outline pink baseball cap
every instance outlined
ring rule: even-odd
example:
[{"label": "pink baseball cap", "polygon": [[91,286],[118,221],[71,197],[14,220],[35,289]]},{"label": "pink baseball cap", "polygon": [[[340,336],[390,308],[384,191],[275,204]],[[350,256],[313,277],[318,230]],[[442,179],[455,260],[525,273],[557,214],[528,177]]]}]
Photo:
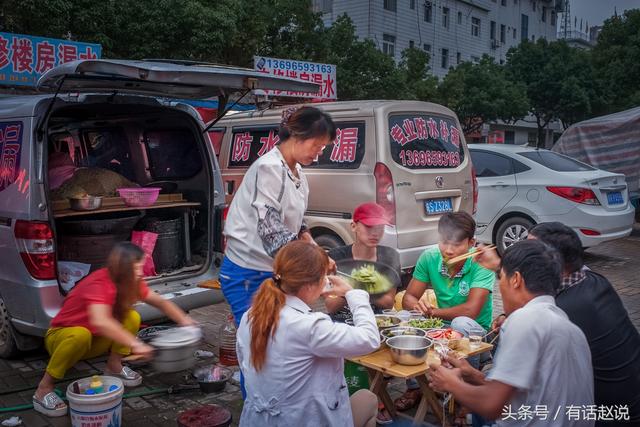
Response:
[{"label": "pink baseball cap", "polygon": [[353,216],[353,221],[357,223],[361,222],[367,226],[384,225],[391,225],[387,214],[384,208],[379,204],[370,202],[372,203],[365,203],[358,206],[355,210]]}]

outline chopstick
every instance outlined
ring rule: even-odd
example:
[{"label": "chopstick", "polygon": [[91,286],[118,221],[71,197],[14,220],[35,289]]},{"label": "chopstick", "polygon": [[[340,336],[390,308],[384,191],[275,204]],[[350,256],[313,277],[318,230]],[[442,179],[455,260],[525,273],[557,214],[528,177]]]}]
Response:
[{"label": "chopstick", "polygon": [[474,257],[479,254],[485,251],[494,249],[496,246],[492,244],[485,247],[477,249],[475,251],[464,254],[450,259],[445,262],[449,265],[454,264],[455,264],[459,262],[468,258]]}]

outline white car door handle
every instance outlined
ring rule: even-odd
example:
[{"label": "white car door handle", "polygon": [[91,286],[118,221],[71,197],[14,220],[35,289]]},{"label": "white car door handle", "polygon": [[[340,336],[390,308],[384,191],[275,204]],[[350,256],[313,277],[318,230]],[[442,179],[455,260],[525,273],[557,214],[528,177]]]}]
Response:
[{"label": "white car door handle", "polygon": [[496,188],[503,188],[511,186],[502,182],[498,182],[495,184],[491,185],[491,187]]}]

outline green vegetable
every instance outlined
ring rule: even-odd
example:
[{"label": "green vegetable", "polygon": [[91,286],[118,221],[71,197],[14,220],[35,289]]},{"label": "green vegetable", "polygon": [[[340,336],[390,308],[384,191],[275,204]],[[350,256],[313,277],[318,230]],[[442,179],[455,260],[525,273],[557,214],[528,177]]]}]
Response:
[{"label": "green vegetable", "polygon": [[376,320],[377,325],[379,328],[388,327],[394,326],[394,323],[392,319],[390,318],[381,317],[377,317]]},{"label": "green vegetable", "polygon": [[415,319],[408,322],[409,326],[421,329],[426,329],[443,328],[444,324],[443,320],[439,318],[429,318],[425,319]]},{"label": "green vegetable", "polygon": [[357,269],[352,270],[351,275],[355,282],[355,287],[362,289],[371,294],[378,294],[385,293],[393,287],[392,283],[383,275],[376,271],[374,265],[365,265]]}]

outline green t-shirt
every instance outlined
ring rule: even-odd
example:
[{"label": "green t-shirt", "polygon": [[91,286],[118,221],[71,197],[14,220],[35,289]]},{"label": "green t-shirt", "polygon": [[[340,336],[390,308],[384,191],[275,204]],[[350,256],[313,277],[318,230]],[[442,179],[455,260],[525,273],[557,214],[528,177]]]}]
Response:
[{"label": "green t-shirt", "polygon": [[463,267],[454,278],[450,278],[447,269],[443,265],[443,259],[439,247],[426,249],[418,259],[413,275],[416,280],[432,285],[440,308],[451,308],[462,304],[466,302],[471,288],[480,288],[489,290],[489,295],[478,316],[475,320],[488,331],[492,320],[492,292],[495,280],[495,274],[468,258]]}]

